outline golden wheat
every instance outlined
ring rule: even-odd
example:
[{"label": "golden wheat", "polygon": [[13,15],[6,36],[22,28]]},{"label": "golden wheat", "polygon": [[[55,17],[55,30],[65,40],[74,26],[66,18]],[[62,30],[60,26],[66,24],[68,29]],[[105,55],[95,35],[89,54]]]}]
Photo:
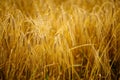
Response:
[{"label": "golden wheat", "polygon": [[120,72],[120,0],[1,0],[0,3],[0,80],[119,80]]}]

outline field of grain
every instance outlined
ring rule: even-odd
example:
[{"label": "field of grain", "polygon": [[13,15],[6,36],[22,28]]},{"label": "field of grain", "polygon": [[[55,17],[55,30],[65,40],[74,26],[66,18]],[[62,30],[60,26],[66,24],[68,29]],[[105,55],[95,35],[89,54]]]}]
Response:
[{"label": "field of grain", "polygon": [[0,0],[0,80],[120,80],[120,0]]}]

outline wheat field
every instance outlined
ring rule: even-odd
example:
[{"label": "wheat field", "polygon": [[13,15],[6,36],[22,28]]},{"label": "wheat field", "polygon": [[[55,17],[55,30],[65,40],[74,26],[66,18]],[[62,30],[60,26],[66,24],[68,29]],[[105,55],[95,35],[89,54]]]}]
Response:
[{"label": "wheat field", "polygon": [[120,0],[0,0],[0,80],[120,80]]}]

